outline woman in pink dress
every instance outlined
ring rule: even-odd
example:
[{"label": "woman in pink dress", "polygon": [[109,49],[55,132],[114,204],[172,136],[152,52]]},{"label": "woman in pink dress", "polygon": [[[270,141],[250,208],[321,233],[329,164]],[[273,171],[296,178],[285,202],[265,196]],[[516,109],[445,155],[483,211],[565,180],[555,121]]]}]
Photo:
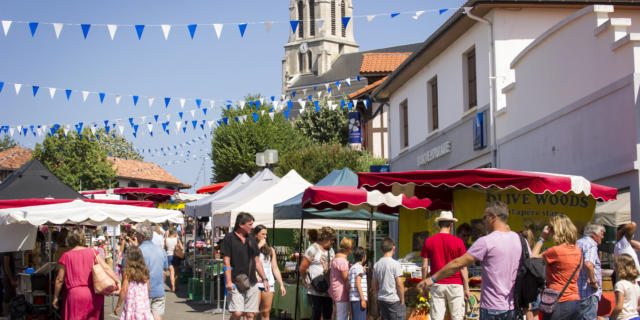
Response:
[{"label": "woman in pink dress", "polygon": [[97,252],[93,249],[86,248],[84,235],[81,230],[76,229],[70,232],[67,239],[67,243],[71,250],[64,253],[61,257],[58,262],[60,266],[55,284],[55,291],[53,303],[54,308],[58,309],[58,301],[63,282],[66,287],[67,293],[64,303],[64,307],[63,311],[65,320],[100,320],[104,319],[104,314],[103,310],[104,302],[104,297],[94,292],[92,276],[92,268],[96,260]]},{"label": "woman in pink dress", "polygon": [[145,263],[141,250],[136,247],[130,247],[127,252],[125,268],[123,270],[123,276],[122,289],[120,293],[119,298],[114,310],[114,314],[117,315],[124,301],[124,308],[120,318],[122,320],[152,320],[154,319],[150,309],[149,290],[149,271]]}]

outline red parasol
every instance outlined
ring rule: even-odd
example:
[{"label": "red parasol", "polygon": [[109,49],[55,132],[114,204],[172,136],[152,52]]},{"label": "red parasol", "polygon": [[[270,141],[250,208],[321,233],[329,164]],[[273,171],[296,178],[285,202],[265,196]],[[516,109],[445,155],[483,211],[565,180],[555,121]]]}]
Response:
[{"label": "red parasol", "polygon": [[222,183],[218,183],[202,187],[197,190],[198,195],[199,194],[206,193],[214,193],[225,187],[230,182],[220,182]]},{"label": "red parasol", "polygon": [[173,194],[179,191],[174,190],[159,188],[148,188],[128,187],[126,188],[119,188],[113,189],[113,194],[118,194],[123,196],[129,200],[146,200],[156,202],[163,202],[169,200]]}]

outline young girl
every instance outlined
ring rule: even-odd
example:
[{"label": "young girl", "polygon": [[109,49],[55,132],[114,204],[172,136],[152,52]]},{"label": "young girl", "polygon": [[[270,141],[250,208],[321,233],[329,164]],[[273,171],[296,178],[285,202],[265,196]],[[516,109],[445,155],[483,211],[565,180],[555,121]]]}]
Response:
[{"label": "young girl", "polygon": [[353,253],[353,255],[355,262],[350,268],[348,276],[350,290],[349,294],[351,306],[352,318],[354,320],[367,320],[367,280],[366,271],[363,266],[363,265],[366,260],[366,250],[362,247],[357,247]]},{"label": "young girl", "polygon": [[611,316],[611,319],[625,320],[636,320],[640,319],[638,315],[639,308],[640,288],[636,282],[639,274],[632,256],[625,254],[617,256],[615,263],[618,280],[615,285],[616,305]]},{"label": "young girl", "polygon": [[113,312],[117,315],[123,302],[125,302],[122,315],[120,317],[121,320],[153,320],[153,316],[150,310],[149,295],[149,271],[144,261],[142,253],[139,248],[131,246],[127,250],[125,266],[123,272],[123,280],[119,298],[116,306]]}]

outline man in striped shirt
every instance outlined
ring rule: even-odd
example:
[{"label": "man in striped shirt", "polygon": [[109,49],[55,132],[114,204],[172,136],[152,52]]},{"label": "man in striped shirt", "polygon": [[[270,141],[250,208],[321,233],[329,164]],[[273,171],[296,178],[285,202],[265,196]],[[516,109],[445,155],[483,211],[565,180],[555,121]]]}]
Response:
[{"label": "man in striped shirt", "polygon": [[579,239],[577,243],[581,250],[584,258],[584,264],[578,278],[578,285],[580,297],[580,315],[579,319],[586,320],[592,320],[597,319],[597,311],[598,305],[602,292],[601,288],[602,284],[601,267],[601,263],[598,254],[598,246],[603,240],[605,230],[603,226],[595,223],[588,223],[585,227],[583,234],[583,238]]}]

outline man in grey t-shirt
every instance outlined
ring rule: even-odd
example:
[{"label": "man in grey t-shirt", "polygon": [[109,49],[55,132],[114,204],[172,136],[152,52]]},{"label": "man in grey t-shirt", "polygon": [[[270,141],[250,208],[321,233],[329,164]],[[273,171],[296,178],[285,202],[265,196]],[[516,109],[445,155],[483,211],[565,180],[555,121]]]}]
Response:
[{"label": "man in grey t-shirt", "polygon": [[382,320],[405,320],[404,284],[402,280],[402,269],[400,263],[392,258],[395,250],[395,242],[390,238],[384,238],[381,243],[381,250],[384,256],[374,265],[372,286],[374,294],[377,292],[377,297],[380,314]]}]

